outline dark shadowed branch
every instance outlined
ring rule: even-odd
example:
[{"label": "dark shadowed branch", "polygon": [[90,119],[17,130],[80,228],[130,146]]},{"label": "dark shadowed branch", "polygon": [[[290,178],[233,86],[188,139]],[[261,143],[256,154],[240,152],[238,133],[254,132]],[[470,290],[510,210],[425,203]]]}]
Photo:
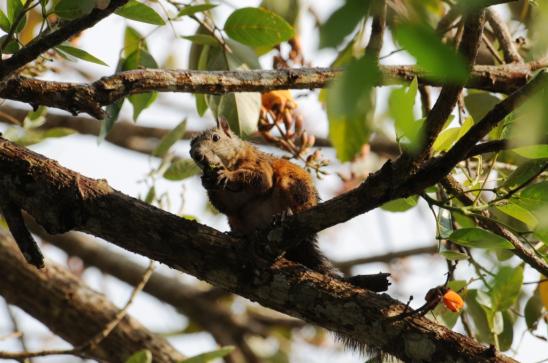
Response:
[{"label": "dark shadowed branch", "polygon": [[[79,279],[61,267],[48,260],[47,269],[39,270],[25,262],[12,239],[0,231],[0,244],[2,252],[0,256],[0,294],[11,304],[16,305],[46,325],[50,330],[75,346],[88,342],[108,324],[114,320],[119,310],[103,295],[83,285]],[[92,357],[99,360],[116,361],[124,361],[133,353],[142,349],[149,349],[157,362],[175,362],[184,358],[163,338],[152,334],[134,319],[125,316],[108,336],[98,344],[90,347],[85,351],[80,352],[83,356]]]}]

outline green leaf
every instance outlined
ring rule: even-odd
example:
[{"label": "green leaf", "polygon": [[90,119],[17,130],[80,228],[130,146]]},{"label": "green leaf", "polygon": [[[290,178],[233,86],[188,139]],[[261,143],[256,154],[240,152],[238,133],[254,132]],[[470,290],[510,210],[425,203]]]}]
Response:
[{"label": "green leaf", "polygon": [[[10,29],[12,27],[23,10],[23,6],[20,0],[7,0],[7,15],[10,25]],[[22,30],[26,23],[26,17],[23,17],[16,27],[15,32],[17,33]]]},{"label": "green leaf", "polygon": [[[205,98],[209,107],[212,111],[215,117],[224,116],[228,121],[231,129],[236,133],[240,135],[247,135],[257,130],[258,121],[261,107],[261,97],[259,93],[240,92],[242,93],[231,93],[220,96],[212,95],[207,95]],[[217,47],[203,46],[202,52],[199,62],[199,69],[216,70],[234,70],[259,69],[260,65],[256,56],[252,49],[231,39],[225,39],[232,52],[226,54],[223,48]]]},{"label": "green leaf", "polygon": [[548,162],[544,160],[531,160],[533,161],[528,161],[521,165],[511,174],[508,177],[501,186],[508,189],[512,189],[520,186],[529,180],[534,176],[540,173],[548,164]]},{"label": "green leaf", "polygon": [[535,145],[513,148],[512,151],[521,156],[530,159],[548,159],[548,144],[543,144],[539,145]]},{"label": "green leaf", "polygon": [[224,28],[225,32],[233,39],[247,45],[254,47],[271,47],[294,37],[294,28],[278,15],[265,9],[250,7],[246,7],[234,11],[228,18],[225,23]]},{"label": "green leaf", "polygon": [[453,127],[455,128],[450,128],[442,131],[438,136],[435,141],[433,145],[433,150],[437,152],[443,152],[449,150],[456,140],[458,136],[459,132],[459,128]]},{"label": "green leaf", "polygon": [[4,32],[8,33],[10,29],[10,21],[2,10],[0,10],[0,30],[1,28]]},{"label": "green leaf", "polygon": [[197,112],[200,117],[203,117],[208,108],[207,102],[204,94],[194,94],[195,97],[196,107]]},{"label": "green leaf", "polygon": [[435,141],[433,145],[433,149],[437,152],[441,152],[448,151],[451,147],[457,141],[472,127],[474,122],[472,118],[468,117],[464,121],[462,126],[460,127],[449,128],[441,132]]},{"label": "green leaf", "polygon": [[41,126],[46,122],[47,107],[43,106],[39,106],[35,111],[28,112],[23,122],[23,126],[25,129],[29,129],[36,128]]},{"label": "green leaf", "polygon": [[41,130],[31,129],[25,130],[23,134],[16,137],[12,140],[19,144],[27,146],[39,143],[48,138],[57,138],[67,136],[77,132],[72,129],[62,127],[58,127],[47,130]]},{"label": "green leaf", "polygon": [[516,301],[522,288],[523,278],[523,267],[521,266],[514,268],[507,266],[505,266],[500,268],[495,277],[493,286],[490,292],[493,310],[498,311],[503,311],[509,309]]},{"label": "green leaf", "polygon": [[231,353],[235,348],[232,346],[227,346],[220,349],[213,351],[197,355],[179,362],[180,363],[206,363],[216,359],[221,358]]},{"label": "green leaf", "polygon": [[150,7],[146,5],[135,0],[131,0],[125,5],[119,8],[115,12],[115,14],[133,20],[145,23],[156,25],[165,25],[165,22],[159,14],[154,10]]},{"label": "green leaf", "polygon": [[416,59],[419,67],[426,72],[427,77],[440,81],[461,84],[465,82],[468,76],[468,65],[460,54],[456,53],[454,49],[442,43],[437,33],[430,27],[423,23],[403,23],[398,25],[394,30],[395,38],[400,45]]},{"label": "green leaf", "polygon": [[462,228],[455,231],[449,236],[450,240],[458,244],[466,247],[470,247],[490,249],[514,249],[513,245],[506,239],[486,230],[479,228]]},{"label": "green leaf", "polygon": [[503,316],[501,311],[496,311],[493,315],[493,317],[491,323],[491,332],[498,335],[502,333],[504,328],[504,323]]},{"label": "green leaf", "polygon": [[126,57],[138,50],[141,49],[147,50],[148,48],[145,40],[143,36],[135,29],[133,27],[127,26],[124,33],[124,46],[123,53],[125,57]]},{"label": "green leaf", "polygon": [[46,130],[43,134],[43,138],[58,138],[68,136],[76,133],[77,132],[73,129],[64,127],[57,127]]},{"label": "green leaf", "polygon": [[152,155],[159,157],[163,157],[175,143],[181,139],[185,133],[187,124],[187,120],[185,119],[174,128],[167,133],[161,140],[158,146],[153,151]]},{"label": "green leaf", "polygon": [[539,321],[542,316],[543,305],[541,297],[539,288],[537,287],[533,293],[533,294],[528,300],[525,306],[524,311],[525,319],[527,326],[528,330],[534,330],[537,326]]},{"label": "green leaf", "polygon": [[198,4],[200,5],[187,6],[180,10],[176,17],[179,18],[179,17],[192,15],[197,13],[207,11],[217,6],[217,4]]},{"label": "green leaf", "polygon": [[445,250],[447,251],[443,251],[439,253],[448,260],[452,261],[461,260],[465,260],[469,258],[467,254],[459,252],[450,250]]},{"label": "green leaf", "polygon": [[232,93],[220,96],[218,103],[213,103],[211,97],[208,103],[215,117],[224,116],[229,122],[231,130],[240,135],[248,135],[257,130],[257,124],[259,117],[261,102],[261,97],[259,93],[243,92]]},{"label": "green leaf", "polygon": [[81,49],[70,46],[65,44],[66,45],[60,45],[55,48],[70,55],[83,60],[101,65],[107,66],[109,65],[87,52]]},{"label": "green leaf", "polygon": [[196,35],[185,36],[181,36],[181,38],[189,40],[194,43],[204,45],[216,46],[220,46],[219,41],[214,37],[210,35],[206,34],[194,34]]},{"label": "green leaf", "polygon": [[384,210],[391,212],[404,212],[412,208],[417,205],[418,201],[418,195],[414,195],[406,198],[401,198],[393,200],[383,204],[381,207]]},{"label": "green leaf", "polygon": [[133,107],[133,120],[136,121],[142,111],[151,106],[156,100],[158,96],[158,92],[154,91],[153,92],[149,92],[138,94],[130,95],[128,98]]},{"label": "green leaf", "polygon": [[152,355],[150,351],[148,350],[141,350],[131,355],[125,362],[126,363],[152,363]]},{"label": "green leaf", "polygon": [[513,254],[510,250],[506,250],[498,249],[500,250],[495,250],[495,252],[496,256],[499,261],[504,261],[508,260],[514,256],[514,252]]},{"label": "green leaf", "polygon": [[350,63],[341,76],[332,83],[327,93],[327,112],[329,120],[329,137],[336,151],[338,159],[343,162],[352,160],[361,150],[364,144],[367,143],[372,132],[376,99],[376,94],[374,86],[380,78],[380,74],[376,61],[367,55]]},{"label": "green leaf", "polygon": [[496,206],[496,210],[497,209],[506,214],[524,223],[530,228],[534,228],[538,223],[537,219],[531,212],[517,204],[510,202],[506,203],[508,204],[500,205]]},{"label": "green leaf", "polygon": [[408,147],[410,151],[414,151],[420,148],[422,136],[420,133],[421,128],[416,121],[413,110],[418,87],[417,79],[415,78],[408,87],[403,86],[403,87],[395,89],[390,93],[388,104],[390,116],[394,119],[396,131],[398,139],[405,138],[409,141]]},{"label": "green leaf", "polygon": [[481,290],[480,289],[477,293],[476,300],[479,304],[487,308],[492,309],[493,303],[492,305],[491,297],[489,294]]},{"label": "green leaf", "polygon": [[195,164],[193,160],[189,159],[179,159],[174,161],[173,161],[166,171],[164,172],[163,177],[168,180],[175,181],[179,181],[200,173],[200,168]]},{"label": "green leaf", "polygon": [[90,13],[95,8],[96,2],[95,0],[60,0],[55,7],[53,11],[60,17],[64,19],[71,20],[82,17]]},{"label": "green leaf", "polygon": [[275,13],[285,19],[288,23],[292,25],[296,25],[301,8],[301,4],[299,0],[263,0],[259,6],[268,10]]},{"label": "green leaf", "polygon": [[[18,51],[20,47],[18,42],[13,38],[8,41],[8,42],[3,51],[4,54],[12,54]],[[0,37],[0,44],[3,44],[8,35],[7,34]]]},{"label": "green leaf", "polygon": [[123,63],[122,70],[128,70],[144,68],[158,68],[158,65],[155,60],[149,52],[143,49],[138,49],[127,57]]},{"label": "green leaf", "polygon": [[[138,49],[127,57],[122,66],[122,70],[127,70],[143,68],[158,68],[158,65],[150,53],[144,49]],[[142,111],[150,106],[157,98],[157,92],[148,92],[146,93],[130,95],[128,98],[133,107],[133,119],[136,121]]]},{"label": "green leaf", "polygon": [[347,0],[341,7],[334,11],[324,24],[321,25],[320,30],[320,48],[331,47],[335,47],[341,43],[345,37],[355,29],[359,21],[362,19],[368,14],[371,2],[370,0]]},{"label": "green leaf", "polygon": [[548,181],[542,181],[542,182],[530,185],[523,189],[520,194],[520,197],[544,202],[548,202]]},{"label": "green leaf", "polygon": [[98,139],[98,143],[104,140],[106,136],[110,131],[117,120],[124,101],[124,99],[120,99],[111,104],[106,107],[106,112],[107,116],[101,121],[101,125],[99,134]]},{"label": "green leaf", "polygon": [[450,211],[445,209],[440,209],[439,213],[438,211],[437,225],[439,236],[437,237],[445,239],[449,237],[454,230],[453,225],[453,220]]},{"label": "green leaf", "polygon": [[500,102],[499,98],[490,93],[481,91],[476,91],[472,92],[470,90],[464,98],[465,106],[469,113],[472,117],[475,122],[477,122],[483,118],[494,106]]},{"label": "green leaf", "polygon": [[502,311],[503,328],[502,332],[498,335],[499,349],[502,351],[506,351],[510,349],[512,345],[514,334],[514,320],[509,312],[510,311]]},{"label": "green leaf", "polygon": [[464,297],[465,302],[466,306],[466,313],[470,314],[473,320],[475,328],[475,333],[477,338],[481,341],[487,343],[491,343],[491,335],[489,331],[489,326],[487,321],[486,312],[478,302],[477,299],[478,294],[478,290],[474,289],[470,289]]}]

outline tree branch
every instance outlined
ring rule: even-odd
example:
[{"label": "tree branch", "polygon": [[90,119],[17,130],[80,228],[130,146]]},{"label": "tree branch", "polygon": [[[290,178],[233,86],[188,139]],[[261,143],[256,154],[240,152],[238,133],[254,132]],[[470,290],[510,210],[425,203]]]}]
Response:
[{"label": "tree branch", "polygon": [[[0,253],[0,293],[10,303],[18,306],[45,324],[50,330],[75,346],[87,342],[113,320],[119,310],[102,295],[83,285],[79,279],[54,263],[49,262],[46,270],[38,270],[24,261],[10,238],[0,231],[0,245],[2,253]],[[109,335],[97,345],[89,347],[85,354],[100,360],[124,362],[132,353],[142,349],[149,349],[157,362],[176,362],[185,358],[163,338],[152,334],[131,317],[125,317]]]},{"label": "tree branch", "polygon": [[128,0],[111,0],[108,6],[104,9],[95,8],[91,13],[81,18],[70,21],[65,24],[60,28],[46,35],[34,39],[27,45],[9,58],[0,62],[0,80],[2,80],[16,70],[35,59],[50,48],[60,44],[74,35],[84,30],[93,26],[99,21],[112,14],[115,10],[128,2]]},{"label": "tree branch", "polygon": [[[62,167],[55,162],[0,138],[0,187],[10,191],[13,201],[29,213],[50,232],[57,233],[75,229],[101,237],[131,251],[144,255],[272,308],[327,328],[356,341],[384,351],[406,361],[420,361],[431,362],[444,361],[509,362],[513,360],[471,339],[450,331],[422,317],[412,316],[402,319],[393,318],[407,309],[405,305],[385,295],[379,295],[307,269],[302,266],[281,258],[271,265],[262,264],[260,258],[249,256],[248,244],[193,221],[178,217],[112,190],[105,181],[92,180]],[[428,346],[428,350],[410,349],[407,344]]]},{"label": "tree branch", "polygon": [[408,257],[423,254],[435,254],[438,250],[437,246],[433,245],[432,246],[420,247],[414,248],[377,255],[358,258],[353,259],[344,261],[334,262],[335,266],[342,271],[348,271],[354,266],[358,265],[381,262],[382,263],[389,263],[396,259]]},{"label": "tree branch", "polygon": [[[443,87],[437,100],[432,109],[428,114],[420,132],[424,140],[420,150],[415,158],[416,162],[420,163],[429,157],[432,146],[446,121],[453,111],[464,87],[463,85],[448,85]],[[462,38],[460,41],[459,52],[470,66],[470,68],[473,66],[482,36],[485,19],[485,11],[481,10],[476,13],[468,14],[464,16],[464,29]]]},{"label": "tree branch", "polygon": [[[232,92],[264,92],[277,89],[309,89],[325,87],[342,71],[322,68],[301,68],[295,69],[234,71],[211,71],[144,69],[121,72],[112,76],[103,78],[90,84],[47,81],[16,76],[11,77],[0,82],[0,97],[28,103],[34,106],[42,105],[59,108],[75,114],[85,112],[96,118],[102,118],[104,114],[102,107],[128,95],[153,91],[166,92],[183,92],[217,94]],[[522,86],[531,78],[534,71],[548,67],[548,59],[541,60],[525,64],[510,64],[499,66],[474,66],[465,87],[481,89],[501,93],[510,93]],[[441,82],[430,80],[413,66],[395,66],[379,65],[384,78],[378,86],[412,81],[416,76],[421,84],[441,86]]]},{"label": "tree branch", "polygon": [[523,63],[523,59],[515,47],[515,43],[512,39],[508,28],[502,19],[495,10],[490,8],[488,9],[486,14],[488,22],[493,30],[494,35],[496,36],[502,51],[504,55],[504,60],[508,63]]},{"label": "tree branch", "polygon": [[[149,155],[153,152],[158,145],[160,140],[172,130],[158,127],[142,126],[131,121],[123,120],[119,120],[114,125],[106,137],[106,141],[126,149]],[[87,117],[76,117],[64,114],[58,114],[50,112],[46,115],[45,123],[38,128],[40,130],[47,130],[58,127],[63,127],[72,129],[83,135],[89,135],[98,136],[100,131],[101,122],[93,118]],[[385,137],[374,137],[369,143],[371,151],[384,157],[396,157],[399,153],[399,146]],[[0,105],[0,122],[6,123],[12,125],[22,125],[23,121],[29,110],[4,104]],[[331,142],[326,138],[316,137],[314,147],[332,147]],[[259,135],[250,135],[249,141],[261,145],[272,145]],[[200,132],[196,131],[186,131],[181,139],[184,140],[189,140],[195,137]],[[297,145],[299,145],[300,140],[297,140]]]},{"label": "tree branch", "polygon": [[[495,222],[490,219],[490,213],[487,211],[483,211],[479,213],[486,218],[474,218],[480,226],[497,234],[511,242],[514,247],[513,251],[518,257],[541,273],[545,275],[548,273],[548,265],[543,258],[538,255],[534,250],[525,244],[514,234],[506,228]],[[442,179],[441,184],[454,196],[465,205],[472,205],[475,201],[467,195],[461,185],[452,176],[448,176]]]},{"label": "tree branch", "polygon": [[[233,318],[230,312],[222,306],[202,297],[201,292],[177,278],[168,276],[156,270],[145,286],[144,291],[174,307],[211,334],[221,346],[233,345],[239,348],[232,353],[234,360],[238,362],[259,362],[258,358],[245,341],[246,336],[253,335],[266,336],[267,330],[261,325],[252,321],[240,322]],[[28,222],[29,228],[41,238],[65,251],[72,256],[77,256],[87,265],[96,267],[102,271],[119,279],[133,286],[139,281],[146,268],[133,261],[120,253],[104,248],[83,235],[75,232],[58,235],[50,235],[34,222]]]}]

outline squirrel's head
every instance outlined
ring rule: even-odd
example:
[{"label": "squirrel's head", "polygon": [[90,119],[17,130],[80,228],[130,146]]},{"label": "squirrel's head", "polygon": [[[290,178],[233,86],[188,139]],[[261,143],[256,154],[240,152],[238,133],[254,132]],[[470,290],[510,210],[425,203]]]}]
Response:
[{"label": "squirrel's head", "polygon": [[191,147],[190,154],[192,158],[201,169],[211,168],[212,169],[224,166],[227,167],[231,161],[235,160],[242,147],[244,142],[233,133],[229,128],[227,120],[221,117],[217,122],[217,127],[205,131],[193,138],[191,142]]}]

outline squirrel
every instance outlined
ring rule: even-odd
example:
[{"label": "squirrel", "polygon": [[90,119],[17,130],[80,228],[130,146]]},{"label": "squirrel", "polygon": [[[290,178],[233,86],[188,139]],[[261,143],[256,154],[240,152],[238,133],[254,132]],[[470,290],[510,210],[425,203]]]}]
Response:
[{"label": "squirrel", "polygon": [[[319,202],[319,197],[310,174],[300,167],[290,161],[258,150],[254,145],[241,139],[230,130],[228,123],[225,118],[218,118],[216,127],[203,132],[192,139],[190,153],[191,157],[202,170],[202,184],[207,191],[211,203],[220,212],[226,215],[232,232],[238,235],[247,235],[271,225],[277,216],[294,214],[315,206]],[[388,274],[362,275],[344,278],[329,260],[323,255],[318,246],[316,235],[312,235],[294,247],[286,251],[284,258],[299,263],[310,269],[351,283],[356,286],[379,292],[387,290],[389,283],[387,279]]]}]

